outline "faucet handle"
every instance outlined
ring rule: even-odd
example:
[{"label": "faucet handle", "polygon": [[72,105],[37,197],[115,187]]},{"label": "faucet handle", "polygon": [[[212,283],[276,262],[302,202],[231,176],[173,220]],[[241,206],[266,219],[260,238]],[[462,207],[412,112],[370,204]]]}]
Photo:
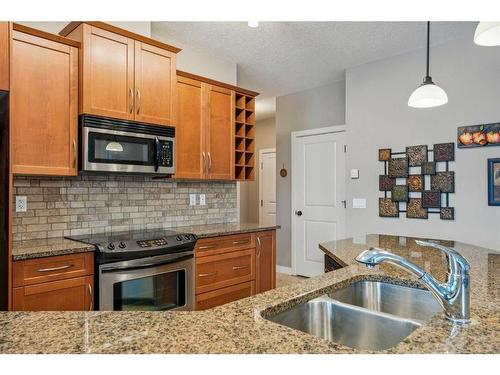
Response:
[{"label": "faucet handle", "polygon": [[421,246],[435,248],[447,254],[449,259],[450,266],[452,269],[452,273],[457,273],[457,265],[460,266],[461,271],[467,273],[470,268],[468,261],[457,251],[453,248],[447,247],[434,242],[418,240],[415,240],[416,243]]}]

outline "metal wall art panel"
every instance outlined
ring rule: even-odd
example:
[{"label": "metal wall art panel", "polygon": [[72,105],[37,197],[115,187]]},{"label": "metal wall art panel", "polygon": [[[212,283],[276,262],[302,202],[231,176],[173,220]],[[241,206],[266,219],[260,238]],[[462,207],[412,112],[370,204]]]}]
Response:
[{"label": "metal wall art panel", "polygon": [[379,190],[384,196],[379,199],[379,217],[399,217],[401,213],[406,213],[406,218],[427,219],[430,214],[439,214],[442,220],[454,220],[454,208],[449,206],[449,194],[455,192],[455,172],[449,170],[449,163],[455,160],[455,146],[453,142],[434,144],[431,149],[426,145],[407,146],[404,152],[394,152],[389,148],[378,149],[378,158],[384,165],[384,174],[379,176]]}]

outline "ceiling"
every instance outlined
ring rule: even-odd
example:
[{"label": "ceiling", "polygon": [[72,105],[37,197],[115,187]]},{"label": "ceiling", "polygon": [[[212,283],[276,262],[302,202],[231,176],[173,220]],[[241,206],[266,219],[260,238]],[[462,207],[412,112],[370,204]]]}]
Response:
[{"label": "ceiling", "polygon": [[[308,89],[344,79],[346,69],[372,61],[400,54],[425,47],[426,35],[426,22],[261,22],[258,28],[249,28],[246,22],[152,22],[152,35],[161,35],[167,41],[169,37],[201,52],[217,55],[221,58],[237,63],[238,77],[238,85],[261,93],[262,97],[279,96]],[[476,22],[432,22],[431,27],[431,43],[435,45],[444,43],[455,39],[468,38],[472,40]]]}]

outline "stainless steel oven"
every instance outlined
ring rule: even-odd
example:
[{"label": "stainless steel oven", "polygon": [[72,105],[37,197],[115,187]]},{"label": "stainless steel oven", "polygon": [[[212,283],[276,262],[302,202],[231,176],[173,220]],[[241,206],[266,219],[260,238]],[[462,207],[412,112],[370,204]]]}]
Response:
[{"label": "stainless steel oven", "polygon": [[99,265],[99,310],[132,311],[186,310],[194,310],[194,263],[192,250],[180,253],[168,254],[145,258],[135,259]]},{"label": "stainless steel oven", "polygon": [[158,126],[122,120],[112,119],[88,115],[82,115],[80,119],[80,146],[80,164],[82,172],[107,172],[141,174],[175,174],[175,128],[163,126]]}]

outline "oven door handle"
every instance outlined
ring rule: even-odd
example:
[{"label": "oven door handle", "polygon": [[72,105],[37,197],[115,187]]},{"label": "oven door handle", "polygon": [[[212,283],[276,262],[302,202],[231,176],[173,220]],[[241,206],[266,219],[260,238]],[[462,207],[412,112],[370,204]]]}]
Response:
[{"label": "oven door handle", "polygon": [[192,254],[188,255],[183,256],[156,262],[152,262],[135,265],[125,266],[116,266],[104,267],[101,269],[101,273],[110,273],[123,271],[132,270],[142,269],[154,266],[159,266],[178,262],[186,260],[193,258]]},{"label": "oven door handle", "polygon": [[159,138],[157,137],[155,137],[155,152],[154,171],[157,172],[158,172],[160,161],[161,148],[161,144]]}]

